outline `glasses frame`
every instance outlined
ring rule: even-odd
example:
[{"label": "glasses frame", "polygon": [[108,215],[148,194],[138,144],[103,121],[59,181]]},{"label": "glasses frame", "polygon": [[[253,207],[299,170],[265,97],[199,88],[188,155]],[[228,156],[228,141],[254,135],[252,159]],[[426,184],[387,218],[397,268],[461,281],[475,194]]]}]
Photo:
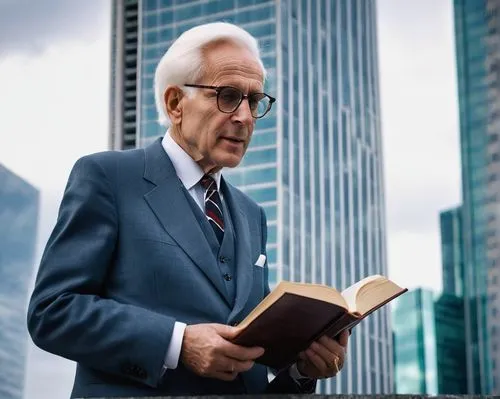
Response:
[{"label": "glasses frame", "polygon": [[[263,92],[257,92],[248,94],[244,94],[241,90],[232,86],[215,86],[192,84],[184,84],[185,87],[199,88],[204,89],[211,89],[216,91],[217,97],[217,106],[220,112],[228,114],[234,113],[240,106],[245,98],[248,102],[248,97],[259,94],[263,95],[269,99],[269,103],[267,108],[265,112],[260,116],[256,116],[252,114],[253,119],[259,119],[265,116],[272,108],[272,104],[276,102],[276,98],[273,97]],[[239,102],[232,111],[223,111],[220,107],[219,102],[219,98],[220,92],[225,88],[230,88],[237,91],[242,94]]]}]

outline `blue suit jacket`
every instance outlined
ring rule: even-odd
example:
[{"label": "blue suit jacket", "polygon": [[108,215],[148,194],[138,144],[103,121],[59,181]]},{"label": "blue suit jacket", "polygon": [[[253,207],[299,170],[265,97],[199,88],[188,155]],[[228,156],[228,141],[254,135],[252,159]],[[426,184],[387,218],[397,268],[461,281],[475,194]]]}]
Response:
[{"label": "blue suit jacket", "polygon": [[187,194],[161,144],[161,139],[146,148],[119,152],[110,151],[83,157],[77,161],[70,175],[61,205],[57,222],[45,248],[28,311],[28,328],[35,344],[44,350],[78,362],[72,396],[152,396],[156,395],[300,392],[301,388],[283,371],[268,385],[266,367],[257,365],[231,382],[201,377],[186,369],[180,361],[177,369],[168,371],[161,377],[166,353],[176,319],[188,324],[211,323],[233,324],[243,319],[268,293],[267,264],[262,268],[254,265],[259,255],[266,252],[266,219],[262,209],[240,191],[223,181],[222,189],[233,219],[236,235],[237,275],[237,291],[234,306],[228,300],[216,260],[187,200]]}]

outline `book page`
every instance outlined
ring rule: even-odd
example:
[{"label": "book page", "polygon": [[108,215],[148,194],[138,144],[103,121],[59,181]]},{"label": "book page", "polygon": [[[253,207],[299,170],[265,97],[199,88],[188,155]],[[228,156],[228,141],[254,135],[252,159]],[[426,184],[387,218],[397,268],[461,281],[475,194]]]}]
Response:
[{"label": "book page", "polygon": [[305,283],[298,283],[285,281],[281,281],[266,298],[263,299],[237,327],[242,331],[254,320],[259,316],[282,296],[286,293],[289,293],[305,297],[319,300],[330,303],[335,304],[348,310],[348,305],[341,294],[341,293],[330,287],[325,285]]},{"label": "book page", "polygon": [[348,305],[341,293],[333,288],[326,285],[307,283],[299,283],[284,281],[282,281],[277,288],[285,292],[292,293],[298,295],[331,303],[342,307],[348,310]]},{"label": "book page", "polygon": [[384,279],[384,277],[380,275],[371,275],[373,276],[368,276],[347,288],[342,291],[342,295],[348,305],[349,311],[354,313],[358,310],[356,304],[359,290],[364,286],[372,281],[376,280],[381,278]]},{"label": "book page", "polygon": [[396,284],[392,281],[383,277],[379,279],[375,279],[360,287],[356,299],[356,310],[362,314],[368,313],[386,303],[406,291],[406,290]]}]

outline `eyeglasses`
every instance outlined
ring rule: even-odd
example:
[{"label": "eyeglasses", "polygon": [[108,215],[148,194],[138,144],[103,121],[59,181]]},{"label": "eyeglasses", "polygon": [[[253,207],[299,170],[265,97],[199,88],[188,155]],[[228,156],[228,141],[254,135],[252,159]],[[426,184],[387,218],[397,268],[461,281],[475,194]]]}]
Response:
[{"label": "eyeglasses", "polygon": [[268,113],[276,99],[264,93],[255,93],[245,94],[238,89],[230,86],[213,86],[189,84],[185,84],[184,86],[189,87],[215,90],[217,94],[217,105],[219,110],[224,113],[232,113],[236,111],[244,99],[247,99],[249,104],[250,110],[253,118],[261,118]]}]

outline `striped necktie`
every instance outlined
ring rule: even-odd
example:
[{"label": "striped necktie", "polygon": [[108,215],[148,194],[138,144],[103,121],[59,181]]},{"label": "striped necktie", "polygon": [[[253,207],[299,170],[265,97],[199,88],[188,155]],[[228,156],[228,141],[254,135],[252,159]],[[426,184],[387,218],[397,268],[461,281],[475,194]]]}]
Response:
[{"label": "striped necktie", "polygon": [[219,243],[222,243],[224,232],[224,222],[222,210],[222,205],[215,180],[209,175],[204,175],[200,182],[205,190],[204,199],[205,209],[205,213],[218,239]]}]

